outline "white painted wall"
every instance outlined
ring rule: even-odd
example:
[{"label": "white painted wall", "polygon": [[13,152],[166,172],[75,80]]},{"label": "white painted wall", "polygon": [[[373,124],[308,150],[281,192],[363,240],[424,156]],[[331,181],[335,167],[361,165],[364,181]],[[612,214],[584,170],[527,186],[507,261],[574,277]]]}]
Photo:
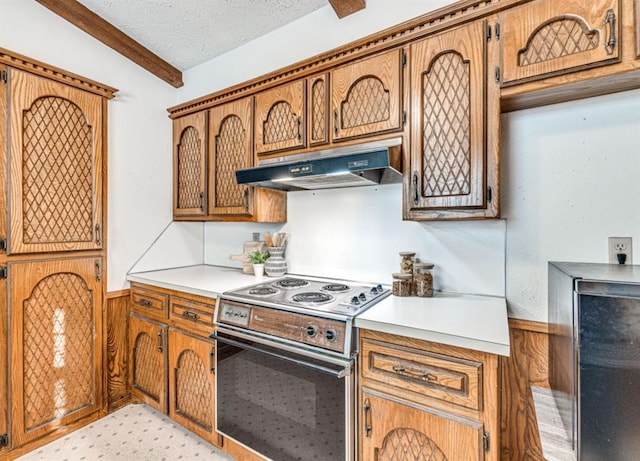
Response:
[{"label": "white painted wall", "polygon": [[2,0],[0,10],[0,47],[5,48],[119,89],[116,98],[108,104],[108,290],[118,290],[127,286],[126,273],[133,264],[145,251],[171,220],[171,158],[172,126],[165,109],[175,104],[176,93],[175,89],[49,11],[35,1],[15,0]]},{"label": "white painted wall", "polygon": [[547,283],[547,261],[608,262],[608,236],[631,236],[635,240],[633,262],[640,264],[640,101],[640,89],[606,96],[511,113],[503,115],[502,156],[502,178],[503,216],[507,222],[506,284],[510,314],[517,317],[546,321]]}]

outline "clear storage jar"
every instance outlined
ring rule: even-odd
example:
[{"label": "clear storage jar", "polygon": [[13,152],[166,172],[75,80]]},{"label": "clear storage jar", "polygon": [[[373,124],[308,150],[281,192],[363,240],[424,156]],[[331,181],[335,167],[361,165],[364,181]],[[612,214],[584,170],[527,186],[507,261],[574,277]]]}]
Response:
[{"label": "clear storage jar", "polygon": [[398,296],[410,296],[412,291],[412,275],[403,273],[395,273],[391,275],[393,278],[392,291],[393,295]]},{"label": "clear storage jar", "polygon": [[413,294],[420,297],[432,297],[434,292],[433,287],[433,276],[434,264],[428,263],[414,263],[413,284]]},{"label": "clear storage jar", "polygon": [[400,267],[400,272],[408,274],[413,275],[413,269],[414,261],[416,253],[414,252],[400,252],[399,255],[401,256]]}]

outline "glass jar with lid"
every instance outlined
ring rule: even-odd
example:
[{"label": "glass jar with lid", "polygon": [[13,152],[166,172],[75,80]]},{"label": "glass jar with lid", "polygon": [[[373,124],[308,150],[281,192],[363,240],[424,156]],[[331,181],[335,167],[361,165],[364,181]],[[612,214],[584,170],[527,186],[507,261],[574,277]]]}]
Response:
[{"label": "glass jar with lid", "polygon": [[413,276],[411,274],[401,273],[392,274],[393,279],[392,290],[393,295],[398,296],[410,296],[412,291],[412,280]]},{"label": "glass jar with lid", "polygon": [[413,275],[413,268],[416,252],[400,252],[399,254],[401,257],[400,268],[400,272],[408,274]]},{"label": "glass jar with lid", "polygon": [[414,263],[413,284],[413,294],[420,297],[432,297],[434,292],[433,287],[433,274],[434,264],[430,263]]}]

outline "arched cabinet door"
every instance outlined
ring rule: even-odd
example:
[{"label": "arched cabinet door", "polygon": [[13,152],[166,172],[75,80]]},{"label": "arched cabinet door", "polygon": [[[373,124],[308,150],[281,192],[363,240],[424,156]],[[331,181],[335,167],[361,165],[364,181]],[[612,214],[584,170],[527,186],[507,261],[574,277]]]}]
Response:
[{"label": "arched cabinet door", "polygon": [[169,329],[169,416],[181,424],[210,442],[217,445],[221,445],[221,440],[215,429],[215,345],[213,341],[193,336],[175,329]]},{"label": "arched cabinet door", "polygon": [[483,427],[481,422],[468,419],[429,408],[362,387],[360,398],[362,412],[359,438],[361,445],[361,461],[480,461],[484,459],[483,438]]},{"label": "arched cabinet door", "polygon": [[396,49],[337,68],[331,72],[331,106],[332,140],[337,141],[380,133],[399,131],[403,129],[402,83],[403,61],[403,49]]},{"label": "arched cabinet door", "polygon": [[9,228],[9,253],[27,253],[101,249],[103,244],[103,116],[106,102],[100,96],[25,72],[11,69],[9,73],[10,103]]},{"label": "arched cabinet door", "polygon": [[206,215],[207,157],[207,131],[208,111],[202,111],[173,120],[173,165],[174,185],[173,211],[175,217],[194,216],[202,216]]},{"label": "arched cabinet door", "polygon": [[18,447],[45,434],[98,411],[102,405],[102,309],[103,293],[101,256],[69,259],[35,260],[27,262],[9,262],[8,267],[8,280],[12,288],[10,293],[11,341],[10,345],[13,447]]},{"label": "arched cabinet door", "polygon": [[587,2],[546,0],[538,0],[524,5],[506,10],[501,16],[502,42],[503,84],[508,85],[607,64],[620,61],[621,56],[620,48],[621,18],[620,0],[591,0]]}]

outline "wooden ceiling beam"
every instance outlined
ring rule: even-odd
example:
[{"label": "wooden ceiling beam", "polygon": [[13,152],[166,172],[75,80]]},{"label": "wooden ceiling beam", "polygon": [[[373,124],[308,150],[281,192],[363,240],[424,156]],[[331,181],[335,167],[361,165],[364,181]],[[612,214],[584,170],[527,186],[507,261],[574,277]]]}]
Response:
[{"label": "wooden ceiling beam", "polygon": [[365,0],[329,0],[329,2],[333,8],[337,16],[341,19],[366,7]]},{"label": "wooden ceiling beam", "polygon": [[176,88],[183,86],[182,72],[168,63],[99,16],[75,0],[35,0],[40,4],[116,51]]}]

